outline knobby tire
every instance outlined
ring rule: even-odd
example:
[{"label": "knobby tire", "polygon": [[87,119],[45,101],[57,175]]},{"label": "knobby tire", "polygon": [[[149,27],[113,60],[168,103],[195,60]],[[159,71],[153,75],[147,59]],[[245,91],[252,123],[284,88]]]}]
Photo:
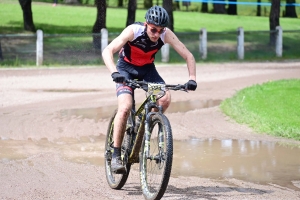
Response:
[{"label": "knobby tire", "polygon": [[[155,160],[147,159],[145,152],[145,139],[141,148],[140,161],[140,178],[141,186],[144,197],[148,200],[152,200],[161,199],[165,192],[168,185],[172,167],[173,153],[173,143],[172,132],[171,128],[170,123],[166,116],[159,113],[152,115],[151,121],[149,125],[149,131],[151,135],[150,140],[150,156],[156,156]],[[162,130],[163,135],[159,134]]]},{"label": "knobby tire", "polygon": [[[112,172],[111,167],[111,160],[113,152],[113,143],[114,145],[113,138],[113,130],[114,120],[116,113],[116,111],[115,111],[109,122],[106,138],[105,145],[105,168],[106,178],[109,185],[112,189],[121,189],[125,184],[129,175],[131,164],[126,164],[126,168],[127,170],[125,174],[116,174]],[[122,145],[122,157],[124,157],[124,151],[123,147],[124,143],[129,142],[130,142],[130,138],[128,136],[125,131],[123,142]]]}]

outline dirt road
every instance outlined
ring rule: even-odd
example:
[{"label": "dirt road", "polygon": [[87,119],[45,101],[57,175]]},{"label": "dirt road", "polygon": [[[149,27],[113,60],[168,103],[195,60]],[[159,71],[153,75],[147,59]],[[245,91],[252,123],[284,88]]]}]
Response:
[{"label": "dirt road", "polygon": [[[116,105],[116,99],[113,82],[108,71],[105,67],[93,67],[89,68],[38,69],[0,69],[0,76],[0,192],[0,199],[131,199],[143,199],[139,184],[138,170],[133,170],[124,188],[118,191],[110,189],[106,182],[103,166],[97,160],[103,159],[103,136],[106,132],[108,117]],[[188,93],[176,92],[171,93],[173,103],[191,101],[203,103],[203,108],[183,109],[183,111],[167,113],[172,125],[174,139],[183,140],[192,138],[211,139],[230,139],[277,142],[292,144],[300,144],[294,141],[255,133],[246,126],[237,124],[221,113],[217,105],[209,105],[210,102],[219,102],[232,95],[238,90],[251,85],[273,80],[296,78],[300,78],[300,63],[246,63],[240,64],[211,64],[203,66],[197,66],[197,77],[198,87],[197,91]],[[240,180],[234,177],[217,179],[183,176],[171,177],[164,199],[300,199],[300,180],[294,180],[295,189],[280,186],[272,183],[266,184],[261,184]],[[158,66],[158,70],[168,84],[185,83],[188,78],[187,68],[183,65],[169,66]],[[141,101],[144,95],[142,92],[137,92],[137,102]]]}]

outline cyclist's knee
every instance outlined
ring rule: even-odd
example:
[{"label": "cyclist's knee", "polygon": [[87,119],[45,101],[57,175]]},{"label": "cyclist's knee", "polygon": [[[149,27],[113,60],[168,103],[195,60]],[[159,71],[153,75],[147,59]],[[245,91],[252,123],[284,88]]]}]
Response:
[{"label": "cyclist's knee", "polygon": [[171,96],[169,92],[167,91],[165,96],[160,99],[159,98],[158,104],[162,106],[163,108],[163,112],[166,111],[166,110],[169,106],[171,102]]},{"label": "cyclist's knee", "polygon": [[128,115],[129,117],[130,109],[123,108],[119,108],[118,110],[118,114],[119,118],[126,119],[127,119]]},{"label": "cyclist's knee", "polygon": [[131,110],[132,104],[132,99],[131,95],[125,94],[123,94],[118,97],[118,114],[120,118],[127,118]]}]

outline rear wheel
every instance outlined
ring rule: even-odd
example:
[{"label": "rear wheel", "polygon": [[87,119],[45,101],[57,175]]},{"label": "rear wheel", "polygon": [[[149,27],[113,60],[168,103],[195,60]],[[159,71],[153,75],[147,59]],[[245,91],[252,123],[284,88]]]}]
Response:
[{"label": "rear wheel", "polygon": [[164,115],[158,114],[152,115],[152,118],[149,127],[150,140],[149,143],[150,147],[149,154],[149,158],[146,151],[147,147],[147,141],[143,141],[140,157],[140,163],[141,185],[143,194],[145,198],[149,200],[160,199],[164,194],[168,185],[169,179],[171,173],[173,154],[173,145],[172,132],[170,124],[168,119]]},{"label": "rear wheel", "polygon": [[116,110],[110,120],[108,127],[105,144],[105,166],[106,178],[108,183],[111,188],[116,189],[121,189],[125,184],[127,180],[130,170],[131,166],[132,165],[127,163],[128,153],[128,148],[126,147],[130,146],[131,140],[130,134],[125,133],[123,141],[121,151],[122,149],[121,156],[123,161],[123,165],[124,163],[126,167],[126,173],[124,174],[115,174],[111,169],[111,163],[113,151],[114,143],[113,135],[114,125],[114,119],[116,114]]}]

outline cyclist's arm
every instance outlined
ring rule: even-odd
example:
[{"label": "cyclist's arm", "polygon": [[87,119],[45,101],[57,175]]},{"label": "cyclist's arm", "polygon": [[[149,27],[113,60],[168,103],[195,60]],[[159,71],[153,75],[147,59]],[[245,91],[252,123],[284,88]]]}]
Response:
[{"label": "cyclist's arm", "polygon": [[186,60],[187,65],[189,73],[189,79],[196,81],[196,65],[195,60],[193,55],[186,47],[171,30],[167,29],[167,31],[164,39],[165,43],[169,43],[176,51],[180,56]]},{"label": "cyclist's arm", "polygon": [[130,26],[128,26],[123,30],[121,34],[117,37],[103,50],[102,55],[104,62],[106,66],[109,70],[111,73],[116,72],[117,72],[116,66],[114,62],[113,54],[117,52],[123,47],[126,42],[133,40],[134,34]]}]

